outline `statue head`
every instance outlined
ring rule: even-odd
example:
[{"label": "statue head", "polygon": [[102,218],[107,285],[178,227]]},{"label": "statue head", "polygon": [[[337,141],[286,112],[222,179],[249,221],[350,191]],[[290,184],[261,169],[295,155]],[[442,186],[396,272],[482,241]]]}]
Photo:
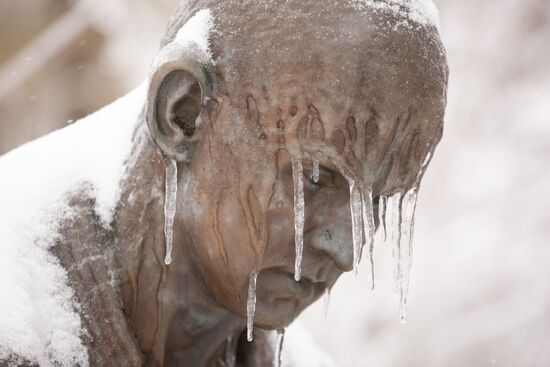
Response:
[{"label": "statue head", "polygon": [[[304,309],[331,287],[342,273],[353,269],[357,256],[352,245],[359,234],[352,223],[356,219],[364,238],[370,236],[367,219],[378,225],[378,198],[417,189],[425,164],[441,137],[447,80],[445,55],[435,26],[408,18],[411,9],[376,5],[384,2],[336,1],[226,1],[188,1],[172,22],[152,71],[146,112],[147,128],[168,163],[177,165],[177,197],[174,223],[173,260],[169,267],[176,273],[183,258],[200,274],[216,302],[239,316],[246,317],[250,274],[257,274],[257,300],[254,323],[265,328],[279,328],[287,325]],[[364,219],[351,218],[350,195],[360,197],[358,209]],[[303,231],[303,250],[301,266],[296,263],[296,238]],[[304,222],[295,221],[301,210],[303,189]],[[208,29],[206,46],[200,39],[201,29]],[[296,269],[301,269],[300,281],[295,281]]]}]

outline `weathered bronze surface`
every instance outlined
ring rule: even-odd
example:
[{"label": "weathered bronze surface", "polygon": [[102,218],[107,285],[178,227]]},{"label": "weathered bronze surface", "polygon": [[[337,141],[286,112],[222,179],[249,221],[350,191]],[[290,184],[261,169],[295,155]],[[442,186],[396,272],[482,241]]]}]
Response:
[{"label": "weathered bronze surface", "polygon": [[[214,366],[225,355],[227,338],[232,336],[238,351],[237,365],[267,365],[271,355],[258,327],[252,345],[243,341],[249,273],[256,267],[259,272],[255,326],[269,330],[283,328],[336,281],[341,273],[352,269],[351,227],[348,183],[341,173],[342,166],[373,188],[373,197],[410,188],[417,182],[423,160],[441,139],[447,79],[446,57],[436,29],[430,26],[403,26],[393,14],[381,11],[360,12],[337,1],[186,1],[173,20],[163,44],[170,42],[179,28],[199,9],[209,8],[215,19],[215,29],[210,40],[215,64],[199,69],[192,60],[152,77],[158,88],[149,94],[142,119],[134,135],[134,151],[128,166],[122,194],[111,228],[105,228],[93,214],[94,198],[76,194],[71,205],[81,214],[62,226],[64,236],[53,250],[70,276],[82,312],[92,366]],[[306,207],[303,274],[301,282],[294,281],[294,223],[291,157],[303,153]],[[164,156],[178,160],[178,195],[172,264],[164,265]],[[319,185],[309,181],[313,159],[320,159],[321,173]]]}]

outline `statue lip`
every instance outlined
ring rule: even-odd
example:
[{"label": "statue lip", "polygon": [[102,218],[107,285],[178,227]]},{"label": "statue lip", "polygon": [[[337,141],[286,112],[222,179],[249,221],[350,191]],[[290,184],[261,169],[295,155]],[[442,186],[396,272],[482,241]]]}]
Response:
[{"label": "statue lip", "polygon": [[291,298],[296,299],[309,298],[323,292],[327,286],[326,280],[321,279],[317,279],[306,274],[302,274],[302,278],[299,282],[294,279],[294,272],[284,267],[276,267],[274,268],[266,269],[262,272],[266,272],[272,276],[274,275],[277,277],[282,276],[285,278],[282,286],[277,286],[272,289],[274,295],[278,298]]}]

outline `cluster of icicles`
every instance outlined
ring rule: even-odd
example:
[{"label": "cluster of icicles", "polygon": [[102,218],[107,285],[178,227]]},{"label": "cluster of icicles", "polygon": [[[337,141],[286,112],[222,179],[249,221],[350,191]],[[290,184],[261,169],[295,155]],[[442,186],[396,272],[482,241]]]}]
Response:
[{"label": "cluster of icicles", "polygon": [[[380,228],[382,232],[383,242],[391,242],[394,261],[393,277],[394,281],[394,290],[400,300],[400,320],[405,323],[407,315],[407,302],[412,253],[412,242],[415,210],[417,197],[417,188],[415,187],[404,193],[398,192],[390,196],[380,196],[378,211]],[[342,172],[349,184],[350,196],[350,207],[352,223],[353,255],[353,268],[356,275],[363,248],[368,249],[371,289],[374,289],[374,264],[373,257],[375,226],[372,189],[363,187],[349,174]],[[305,211],[304,192],[304,177],[302,160],[296,157],[292,162],[294,194],[295,260],[295,280],[300,282],[303,251],[303,238]],[[176,208],[177,182],[177,166],[175,161],[167,158],[165,162],[166,171],[165,192],[165,223],[164,230],[166,242],[165,264],[169,265],[171,261],[173,226]],[[253,336],[253,323],[256,304],[256,297],[257,273],[255,269],[250,275],[248,292],[247,309],[247,339],[252,342]],[[319,181],[319,161],[313,161],[312,179],[315,183]],[[327,309],[329,300],[329,291],[327,290],[325,302]]]}]

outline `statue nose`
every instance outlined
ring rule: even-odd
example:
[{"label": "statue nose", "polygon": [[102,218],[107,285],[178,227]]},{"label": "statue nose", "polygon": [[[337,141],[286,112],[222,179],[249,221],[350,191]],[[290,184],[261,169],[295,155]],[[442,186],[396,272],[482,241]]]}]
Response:
[{"label": "statue nose", "polygon": [[326,228],[325,229],[317,230],[309,232],[306,239],[309,246],[318,251],[331,258],[338,269],[344,272],[352,271],[353,265],[353,247],[350,238],[343,233],[343,231]]}]

